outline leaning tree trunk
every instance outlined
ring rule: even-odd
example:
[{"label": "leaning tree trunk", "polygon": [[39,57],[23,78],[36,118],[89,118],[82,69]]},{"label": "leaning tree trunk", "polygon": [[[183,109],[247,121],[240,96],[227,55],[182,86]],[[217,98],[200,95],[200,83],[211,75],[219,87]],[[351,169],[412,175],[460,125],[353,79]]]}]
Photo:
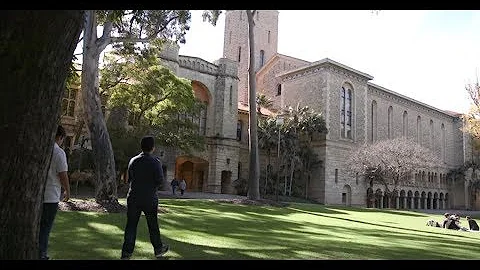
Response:
[{"label": "leaning tree trunk", "polygon": [[247,196],[249,199],[256,200],[260,199],[259,182],[259,173],[260,169],[258,147],[257,126],[256,93],[256,83],[254,59],[254,27],[253,16],[255,11],[247,10],[248,25],[249,33],[249,66],[248,70],[249,74],[249,143],[250,160],[249,164],[250,166],[248,183],[249,183]]},{"label": "leaning tree trunk", "polygon": [[84,114],[84,119],[90,133],[90,137],[93,153],[95,168],[95,198],[97,202],[117,202],[117,187],[115,165],[113,151],[105,120],[101,108],[101,101],[98,86],[99,60],[101,50],[97,44],[97,33],[96,29],[97,25],[95,11],[87,11],[86,16],[84,34],[84,44],[81,83]]},{"label": "leaning tree trunk", "polygon": [[38,243],[39,223],[45,185],[57,127],[66,78],[81,30],[83,12],[79,10],[66,11],[16,10],[14,11],[0,11],[0,53],[2,90],[0,94],[0,130],[2,135],[0,165],[0,259],[38,259]]}]

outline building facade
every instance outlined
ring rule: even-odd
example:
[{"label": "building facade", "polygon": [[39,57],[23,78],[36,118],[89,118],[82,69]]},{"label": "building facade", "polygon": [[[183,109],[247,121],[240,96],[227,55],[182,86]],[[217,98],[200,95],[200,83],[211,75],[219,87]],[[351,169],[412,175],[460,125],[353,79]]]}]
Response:
[{"label": "building facade", "polygon": [[[461,131],[463,124],[460,114],[438,109],[370,82],[372,76],[327,58],[315,62],[311,62],[278,53],[278,11],[260,10],[255,14],[255,69],[257,73],[257,90],[272,100],[276,108],[300,105],[310,107],[324,116],[328,130],[325,139],[315,142],[314,150],[321,160],[322,166],[315,171],[307,189],[309,198],[326,205],[344,205],[407,209],[475,209],[480,207],[476,194],[472,195],[469,189],[472,173],[468,173],[463,181],[449,181],[446,173],[471,161],[472,152],[469,137]],[[249,60],[248,25],[245,11],[226,11],[225,22],[223,58],[211,63],[196,57],[179,55],[177,44],[166,47],[161,56],[165,64],[178,76],[191,80],[196,97],[208,104],[204,119],[204,134],[207,139],[206,150],[189,156],[169,149],[158,150],[165,167],[167,179],[175,177],[186,178],[188,190],[218,193],[234,193],[233,180],[248,178],[248,68]],[[346,170],[346,159],[359,146],[401,136],[409,138],[432,150],[442,162],[433,171],[418,171],[410,182],[401,187],[393,200],[388,200],[384,193],[384,186],[368,187],[365,180],[350,177]],[[260,167],[264,168],[267,161],[265,153],[260,154]],[[69,102],[76,97],[68,95],[66,112],[68,113]],[[368,201],[369,194],[373,194],[374,201]],[[265,116],[272,113],[265,109]]]}]

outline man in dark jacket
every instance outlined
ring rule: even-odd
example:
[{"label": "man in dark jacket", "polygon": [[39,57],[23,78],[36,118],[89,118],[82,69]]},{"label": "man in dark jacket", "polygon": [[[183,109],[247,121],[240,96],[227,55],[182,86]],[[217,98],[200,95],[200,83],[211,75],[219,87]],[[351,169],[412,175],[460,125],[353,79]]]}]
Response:
[{"label": "man in dark jacket", "polygon": [[476,221],[469,216],[466,216],[466,218],[469,224],[469,229],[473,231],[479,231],[479,227]]},{"label": "man in dark jacket", "polygon": [[134,249],[135,245],[137,231],[137,227],[142,210],[144,212],[147,222],[151,242],[154,249],[155,257],[159,258],[168,251],[168,245],[164,245],[161,240],[157,214],[158,208],[158,199],[157,190],[164,178],[161,164],[159,160],[152,156],[154,149],[154,138],[151,136],[144,136],[141,141],[141,145],[142,153],[132,158],[129,163],[128,168],[128,181],[130,185],[127,197],[127,222],[126,224],[121,259],[130,259]]}]

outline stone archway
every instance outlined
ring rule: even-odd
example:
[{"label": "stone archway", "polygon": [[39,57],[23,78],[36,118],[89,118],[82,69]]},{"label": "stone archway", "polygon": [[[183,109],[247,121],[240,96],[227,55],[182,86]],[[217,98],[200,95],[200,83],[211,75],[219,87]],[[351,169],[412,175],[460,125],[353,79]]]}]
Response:
[{"label": "stone archway", "polygon": [[346,206],[350,206],[351,204],[351,187],[349,185],[345,185],[343,188],[342,195],[342,204]]},{"label": "stone archway", "polygon": [[232,172],[230,171],[225,171],[225,170],[221,172],[221,193],[224,194],[229,194],[233,193],[232,182]]},{"label": "stone archway", "polygon": [[200,191],[200,192],[204,190],[205,180],[207,176],[208,170],[208,162],[202,158],[196,157],[180,156],[182,157],[177,157],[176,164],[175,176],[178,180],[184,178],[187,184],[187,191]]}]

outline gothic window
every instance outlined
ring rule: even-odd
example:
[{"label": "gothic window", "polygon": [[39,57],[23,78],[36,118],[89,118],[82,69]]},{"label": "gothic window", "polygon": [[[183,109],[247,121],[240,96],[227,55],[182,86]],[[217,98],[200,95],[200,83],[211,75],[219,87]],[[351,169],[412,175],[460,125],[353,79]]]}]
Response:
[{"label": "gothic window", "polygon": [[264,54],[264,50],[260,50],[260,66],[261,68],[264,64],[264,59],[265,55]]},{"label": "gothic window", "polygon": [[282,93],[282,86],[283,85],[279,84],[277,86],[277,92],[276,96],[280,96]]},{"label": "gothic window", "polygon": [[408,115],[407,111],[404,111],[403,116],[403,136],[406,138],[408,135]]},{"label": "gothic window", "polygon": [[62,116],[67,116],[74,117],[75,108],[78,89],[69,89],[67,88],[65,92],[64,97],[62,100]]},{"label": "gothic window", "polygon": [[432,151],[434,150],[434,125],[433,120],[430,120],[430,143]]},{"label": "gothic window", "polygon": [[388,124],[388,139],[393,139],[393,130],[392,126],[393,118],[393,107],[389,105],[387,118]]},{"label": "gothic window", "polygon": [[445,162],[446,152],[446,144],[445,127],[443,123],[442,122],[441,129],[441,149],[442,161]]},{"label": "gothic window", "polygon": [[243,124],[241,120],[238,120],[237,123],[237,140],[240,141],[241,141],[242,133],[242,128]]},{"label": "gothic window", "polygon": [[352,139],[352,90],[349,85],[345,84],[346,85],[342,86],[341,93],[341,128],[341,137]]},{"label": "gothic window", "polygon": [[421,144],[421,128],[422,130],[421,123],[421,116],[417,116],[417,127],[416,142],[420,144]]},{"label": "gothic window", "polygon": [[372,101],[371,110],[371,141],[372,143],[376,141],[377,133],[377,104],[375,100]]}]

